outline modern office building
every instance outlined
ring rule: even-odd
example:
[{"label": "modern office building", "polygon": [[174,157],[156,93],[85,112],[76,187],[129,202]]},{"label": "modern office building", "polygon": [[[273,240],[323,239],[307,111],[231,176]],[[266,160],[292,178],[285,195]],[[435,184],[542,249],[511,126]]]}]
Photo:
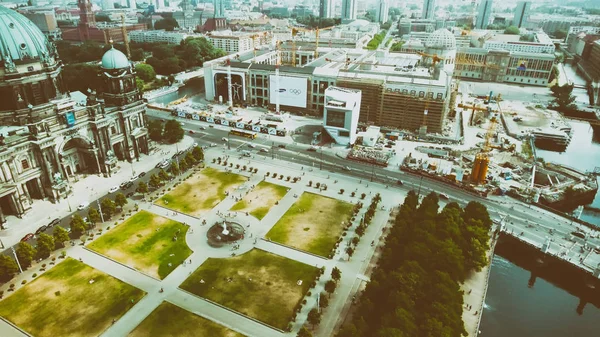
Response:
[{"label": "modern office building", "polygon": [[[255,58],[253,50],[238,54],[230,62],[234,104],[245,104],[275,109],[278,93],[284,92],[285,98],[279,97],[281,111],[305,113],[320,117],[324,114],[326,89],[333,86],[360,90],[362,94],[359,122],[395,129],[420,130],[425,125],[428,132],[441,132],[449,105],[451,93],[451,75],[446,73],[443,62],[431,64],[420,55],[392,53],[359,49],[343,49],[319,47],[319,57],[304,65],[294,67],[285,63],[279,67],[279,82],[276,77],[277,52],[270,50],[259,50]],[[225,64],[228,56],[204,63],[204,76],[207,100],[226,101],[228,93],[227,76],[228,68]],[[279,83],[279,90],[273,89],[274,83]],[[423,118],[424,110],[428,110],[427,119]]]},{"label": "modern office building", "polygon": [[481,0],[481,1],[478,8],[478,13],[476,19],[475,28],[478,29],[486,29],[490,22],[490,20],[492,12],[493,1],[491,0]]},{"label": "modern office building", "polygon": [[213,0],[214,10],[214,18],[225,18],[224,1],[225,0]]},{"label": "modern office building", "polygon": [[70,184],[78,174],[99,174],[110,175],[117,169],[118,161],[139,159],[148,153],[148,144],[144,101],[136,85],[136,75],[133,66],[124,54],[113,48],[104,53],[99,71],[103,84],[88,96],[85,105],[81,105],[71,98],[62,79],[62,66],[55,47],[33,23],[17,12],[0,5],[0,42],[4,47],[0,52],[4,67],[0,79],[0,179],[0,222],[4,222],[6,215],[22,216],[30,207],[34,199],[47,199],[53,202],[66,197],[70,192]]},{"label": "modern office building", "polygon": [[62,31],[58,27],[56,17],[54,11],[39,11],[35,12],[26,12],[22,14],[33,22],[44,34],[50,41],[54,41],[62,39]]},{"label": "modern office building", "polygon": [[323,125],[325,130],[334,141],[338,144],[345,145],[354,144],[356,140],[360,111],[362,93],[361,90],[330,86],[325,90],[324,95]]},{"label": "modern office building", "polygon": [[253,50],[262,46],[271,44],[272,40],[272,35],[266,32],[256,32],[250,33],[226,31],[221,31],[217,32],[214,32],[208,35],[208,39],[214,47],[223,50],[229,54]]},{"label": "modern office building", "polygon": [[342,23],[346,23],[353,20],[356,20],[357,16],[357,0],[342,0],[342,14],[341,12]]},{"label": "modern office building", "polygon": [[436,0],[424,0],[424,2],[422,14],[421,18],[424,19],[435,19],[435,12]]},{"label": "modern office building", "polygon": [[513,25],[518,27],[519,28],[525,26],[529,17],[530,13],[529,13],[531,5],[531,1],[519,1],[515,10],[514,18],[513,21]]},{"label": "modern office building", "polygon": [[383,23],[387,22],[389,17],[389,5],[388,0],[379,0],[377,7],[376,14],[376,22]]},{"label": "modern office building", "polygon": [[322,18],[333,18],[335,13],[335,8],[333,0],[320,0],[319,5],[319,17]]},{"label": "modern office building", "polygon": [[150,31],[133,31],[128,34],[130,41],[142,43],[159,43],[176,44],[180,44],[184,40],[189,37],[200,37],[205,35],[199,34],[192,34],[184,32],[173,31],[157,30],[152,30]]}]

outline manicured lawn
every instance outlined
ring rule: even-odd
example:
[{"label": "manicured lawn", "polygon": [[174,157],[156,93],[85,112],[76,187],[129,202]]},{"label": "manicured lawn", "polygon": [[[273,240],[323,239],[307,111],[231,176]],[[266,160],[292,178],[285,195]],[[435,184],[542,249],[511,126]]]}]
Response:
[{"label": "manicured lawn", "polygon": [[[154,214],[147,211],[142,210],[131,217],[92,243],[87,247],[100,253],[152,276],[162,279],[178,266],[192,253],[185,241],[185,235],[189,227],[180,223]],[[177,241],[172,240],[177,235]]]},{"label": "manicured lawn", "polygon": [[232,211],[246,212],[260,220],[265,217],[269,210],[280,200],[285,196],[289,189],[286,187],[264,181],[262,181],[249,193],[240,201],[231,208]]},{"label": "manicured lawn", "polygon": [[335,199],[326,197],[311,193],[303,193],[300,197],[289,209],[266,235],[268,239],[322,256],[328,256],[342,233],[344,228],[342,222],[347,223],[351,217],[351,212],[354,206],[349,203]]},{"label": "manicured lawn", "polygon": [[129,334],[129,337],[145,337],[149,336],[172,337],[198,337],[202,336],[211,337],[244,337],[244,335],[197,315],[168,302],[163,302],[147,317],[140,324],[136,329]]},{"label": "manicured lawn", "polygon": [[0,302],[0,315],[36,337],[77,336],[98,336],[112,324],[112,320],[120,317],[144,296],[144,292],[82,263],[73,259],[67,259],[56,266],[10,296]]},{"label": "manicured lawn", "polygon": [[[257,249],[254,249],[242,255],[224,259],[208,258],[180,287],[185,290],[213,301],[278,328],[285,329],[294,312],[294,308],[303,298],[318,272],[316,267],[308,265]],[[298,280],[302,280],[302,285],[297,285]]]},{"label": "manicured lawn", "polygon": [[165,207],[193,216],[197,216],[213,208],[226,197],[225,191],[232,191],[238,186],[247,181],[246,177],[239,175],[222,171],[212,168],[206,168],[180,184],[171,191],[167,193],[156,201],[156,204]]}]

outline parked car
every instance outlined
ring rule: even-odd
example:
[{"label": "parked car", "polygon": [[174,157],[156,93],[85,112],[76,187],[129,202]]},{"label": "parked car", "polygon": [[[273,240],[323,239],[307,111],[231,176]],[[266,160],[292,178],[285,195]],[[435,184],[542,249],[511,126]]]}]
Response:
[{"label": "parked car", "polygon": [[80,203],[77,208],[78,210],[82,210],[88,207],[89,206],[89,202],[85,201],[81,203]]},{"label": "parked car", "polygon": [[317,150],[317,148],[313,147],[311,147],[307,149],[307,151],[312,152],[316,152]]},{"label": "parked car", "polygon": [[168,161],[164,160],[166,161],[161,162],[159,167],[157,168],[165,169],[169,167],[170,165],[170,161]]},{"label": "parked car", "polygon": [[171,159],[175,159],[178,155],[180,153],[175,153],[171,158]]},{"label": "parked car", "polygon": [[585,239],[585,234],[580,232],[574,231],[570,233],[572,234],[572,235],[580,238]]},{"label": "parked car", "polygon": [[449,198],[449,196],[447,194],[443,193],[439,193],[439,197],[442,199],[448,200]]},{"label": "parked car", "polygon": [[138,178],[140,178],[146,175],[146,172],[141,172],[138,174]]},{"label": "parked car", "polygon": [[210,146],[211,147],[215,147],[218,145],[214,143],[210,143],[209,147]]},{"label": "parked car", "polygon": [[190,135],[191,134],[195,134],[196,133],[192,130],[189,130]]},{"label": "parked car", "polygon": [[48,227],[53,227],[60,223],[61,219],[60,218],[56,218],[52,220],[47,226]]},{"label": "parked car", "polygon": [[248,151],[244,151],[242,152],[243,156],[250,157],[251,157],[251,153]]},{"label": "parked car", "polygon": [[119,186],[114,186],[109,189],[109,193],[113,193],[117,191],[119,188]]},{"label": "parked car", "polygon": [[255,144],[250,143],[249,142],[248,147],[253,148],[257,147],[256,146]]},{"label": "parked car", "polygon": [[222,137],[222,141],[227,142],[228,140],[226,137]]},{"label": "parked car", "polygon": [[280,148],[284,148],[287,146],[284,144],[279,144],[278,147]]},{"label": "parked car", "polygon": [[21,240],[21,242],[25,242],[29,240],[34,237],[34,234],[33,233],[29,233],[25,235]]},{"label": "parked car", "polygon": [[349,168],[351,167],[346,166],[345,167],[344,165],[343,170],[348,171],[352,170]]},{"label": "parked car", "polygon": [[129,180],[129,182],[133,182],[135,181],[140,177],[137,175],[132,176]]},{"label": "parked car", "polygon": [[261,148],[260,151],[261,152],[263,152],[268,153],[269,151],[269,150],[265,148]]},{"label": "parked car", "polygon": [[124,190],[128,189],[129,187],[133,186],[133,182],[129,181],[122,183],[120,186],[121,189]]},{"label": "parked car", "polygon": [[199,129],[202,130],[206,130],[206,127],[202,126],[200,126]]},{"label": "parked car", "polygon": [[130,192],[126,194],[127,199],[128,198],[132,197],[135,193],[136,192]]},{"label": "parked car", "polygon": [[404,185],[402,181],[398,179],[397,182],[398,185]]},{"label": "parked car", "polygon": [[35,234],[37,235],[45,231],[48,227],[45,225],[44,225],[40,227],[36,230]]}]

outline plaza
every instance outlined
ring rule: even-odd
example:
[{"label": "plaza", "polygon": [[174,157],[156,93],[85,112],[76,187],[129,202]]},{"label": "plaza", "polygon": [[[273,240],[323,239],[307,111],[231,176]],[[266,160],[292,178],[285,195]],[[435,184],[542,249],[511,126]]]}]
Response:
[{"label": "plaza", "polygon": [[[322,171],[306,172],[298,165],[280,161],[267,162],[250,159],[250,164],[259,170],[255,173],[240,169],[225,169],[220,165],[211,163],[211,159],[223,155],[220,149],[209,149],[206,153],[206,167],[198,172],[191,171],[174,180],[137,203],[138,211],[115,226],[114,222],[98,225],[105,231],[92,241],[66,248],[67,255],[72,260],[109,275],[146,294],[130,306],[111,324],[102,325],[91,335],[110,336],[137,336],[163,321],[159,314],[169,308],[179,313],[180,324],[174,323],[163,328],[164,334],[183,336],[195,329],[217,336],[282,337],[289,331],[295,334],[305,322],[308,312],[315,306],[333,267],[341,268],[343,276],[319,327],[323,336],[329,335],[347,299],[366,279],[363,275],[374,249],[368,244],[378,237],[389,216],[388,211],[378,211],[372,225],[356,248],[355,256],[349,260],[343,249],[354,235],[340,235],[345,231],[351,232],[359,222],[351,220],[351,211],[359,200],[368,205],[370,197],[363,200],[349,193],[339,194],[339,186],[349,191],[359,189],[361,185],[357,179]],[[27,289],[27,285],[17,287],[16,293],[6,293],[0,304],[0,312],[8,302],[10,308],[24,316],[12,326],[0,322],[0,332],[7,336],[21,336],[19,329],[27,330],[34,314],[10,298]],[[242,238],[217,248],[207,244],[207,233],[212,226],[221,227],[224,221],[239,223],[243,230]],[[400,202],[404,194],[386,189],[384,185],[372,184],[368,187],[382,194],[386,210]],[[265,175],[278,170],[302,179],[281,179]],[[277,242],[267,239],[276,232],[285,233],[289,241]],[[17,278],[41,279],[47,274],[32,278],[37,269],[33,267]],[[314,188],[317,182],[331,186],[327,190]],[[212,192],[207,193],[207,179],[213,179]],[[305,232],[320,234],[308,239]],[[313,247],[327,247],[321,253]],[[233,159],[233,164],[249,164]],[[89,305],[90,298],[80,300]],[[167,195],[169,203],[161,204]],[[367,210],[365,205],[357,216]],[[319,277],[321,267],[325,272]]]}]

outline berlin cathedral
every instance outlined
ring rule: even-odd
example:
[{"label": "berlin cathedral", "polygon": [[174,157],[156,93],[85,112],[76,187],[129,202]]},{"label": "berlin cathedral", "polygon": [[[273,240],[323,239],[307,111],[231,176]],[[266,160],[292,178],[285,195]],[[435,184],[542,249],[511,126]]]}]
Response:
[{"label": "berlin cathedral", "polygon": [[145,104],[136,85],[136,75],[133,65],[123,53],[113,48],[105,52],[99,65],[102,87],[91,89],[85,103],[77,102],[71,98],[61,76],[62,64],[55,47],[33,23],[21,14],[0,5],[0,223],[4,222],[6,215],[22,216],[30,207],[34,199],[46,199],[55,202],[70,193],[70,184],[78,174],[96,174],[108,176],[117,168],[119,161],[139,160],[141,155],[148,154],[148,134],[146,126]]}]

